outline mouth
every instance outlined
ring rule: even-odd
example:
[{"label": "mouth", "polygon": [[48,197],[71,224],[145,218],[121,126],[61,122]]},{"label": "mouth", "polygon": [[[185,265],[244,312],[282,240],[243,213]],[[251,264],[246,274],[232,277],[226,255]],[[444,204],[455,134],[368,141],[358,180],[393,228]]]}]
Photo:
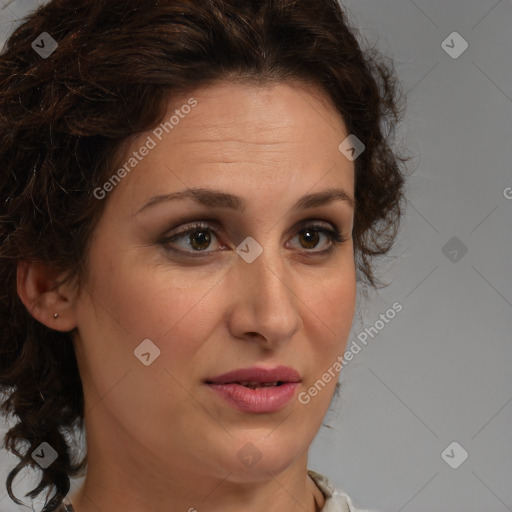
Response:
[{"label": "mouth", "polygon": [[278,366],[273,368],[256,367],[237,369],[216,377],[209,378],[204,381],[208,388],[229,405],[245,413],[276,413],[288,405],[292,400],[298,390],[301,378],[298,372],[293,368],[285,366]]},{"label": "mouth", "polygon": [[205,380],[205,384],[235,384],[252,389],[264,387],[279,387],[285,384],[301,382],[301,378],[298,372],[293,368],[285,366],[279,366],[272,368],[259,367],[243,368],[234,370],[216,377],[209,378]]},{"label": "mouth", "polygon": [[221,383],[215,383],[211,381],[206,381],[207,384],[223,384],[227,385],[231,384],[235,384],[251,389],[265,388],[272,387],[279,387],[286,383],[285,381],[267,382],[236,381]]}]

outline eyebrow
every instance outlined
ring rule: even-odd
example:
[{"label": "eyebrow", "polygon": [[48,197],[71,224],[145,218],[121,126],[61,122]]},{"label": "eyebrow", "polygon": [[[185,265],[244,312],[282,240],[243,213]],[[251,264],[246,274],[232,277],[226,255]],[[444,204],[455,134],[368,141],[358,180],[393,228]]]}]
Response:
[{"label": "eyebrow", "polygon": [[[245,200],[241,197],[220,191],[211,189],[199,188],[190,188],[185,190],[168,194],[158,195],[151,198],[133,215],[137,215],[143,211],[162,203],[174,200],[187,199],[191,199],[197,203],[212,208],[229,208],[243,213],[247,204]],[[318,207],[337,201],[342,201],[347,203],[355,210],[356,200],[346,193],[343,189],[336,188],[332,188],[321,192],[305,195],[298,200],[292,208],[293,211]]]}]

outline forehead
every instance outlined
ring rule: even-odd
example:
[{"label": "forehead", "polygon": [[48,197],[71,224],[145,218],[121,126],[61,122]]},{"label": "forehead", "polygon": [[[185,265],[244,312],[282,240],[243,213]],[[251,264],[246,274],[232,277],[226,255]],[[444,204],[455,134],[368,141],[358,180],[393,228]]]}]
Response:
[{"label": "forehead", "polygon": [[[202,135],[206,134],[213,140],[223,140],[228,136],[244,135],[244,141],[258,143],[287,141],[292,142],[303,139],[320,140],[329,132],[334,132],[341,136],[346,130],[343,120],[323,91],[316,87],[298,83],[251,84],[234,82],[220,82],[211,86],[197,90],[191,95],[184,96],[169,102],[166,117],[168,119],[193,96],[197,102],[197,106],[185,115],[187,122],[180,122],[179,129],[173,130],[174,140],[190,139],[199,128]],[[322,136],[318,137],[319,130]]]},{"label": "forehead", "polygon": [[312,185],[336,167],[337,183],[343,183],[349,194],[353,185],[353,165],[340,152],[338,147],[347,135],[342,117],[322,92],[310,86],[280,83],[269,85],[263,85],[222,82],[170,100],[161,123],[137,137],[131,144],[126,156],[128,158],[149,140],[153,141],[152,148],[118,188],[129,186],[131,200],[139,203],[139,198],[163,191],[157,189],[183,189],[187,186],[215,184],[236,186],[237,180],[250,179],[254,185],[269,182],[276,186],[284,186],[301,180]]}]

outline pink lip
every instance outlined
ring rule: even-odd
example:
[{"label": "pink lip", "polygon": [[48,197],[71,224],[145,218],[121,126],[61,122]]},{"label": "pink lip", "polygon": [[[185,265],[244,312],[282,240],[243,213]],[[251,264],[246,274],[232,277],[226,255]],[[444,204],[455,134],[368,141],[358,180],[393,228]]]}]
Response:
[{"label": "pink lip", "polygon": [[[231,405],[244,412],[261,413],[268,413],[277,411],[284,407],[293,398],[301,380],[299,373],[294,368],[283,366],[271,368],[255,367],[235,370],[216,377],[206,379],[205,383]],[[241,385],[243,381],[262,383],[282,382],[280,386],[264,387],[254,389]]]},{"label": "pink lip", "polygon": [[283,366],[278,366],[271,369],[270,368],[256,367],[235,370],[216,377],[206,379],[205,383],[224,384],[236,383],[243,381],[249,381],[261,383],[267,383],[281,381],[285,383],[296,383],[301,381],[301,378],[298,372],[294,368]]},{"label": "pink lip", "polygon": [[277,411],[284,407],[293,397],[299,385],[299,382],[286,382],[280,386],[252,389],[235,383],[229,384],[207,384],[210,388],[221,396],[229,403],[236,408],[244,412],[259,413],[269,413]]}]

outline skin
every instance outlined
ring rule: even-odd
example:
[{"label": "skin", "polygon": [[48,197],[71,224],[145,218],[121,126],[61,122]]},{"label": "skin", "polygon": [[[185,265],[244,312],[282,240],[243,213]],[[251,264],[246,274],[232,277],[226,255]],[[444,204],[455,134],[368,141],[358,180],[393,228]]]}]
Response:
[{"label": "skin", "polygon": [[[106,196],[107,206],[92,239],[86,289],[79,294],[70,283],[53,286],[60,276],[45,266],[20,262],[18,270],[18,294],[34,317],[55,330],[71,331],[84,389],[87,442],[89,465],[83,487],[70,495],[76,512],[175,512],[195,509],[200,512],[317,511],[325,502],[322,494],[307,474],[308,451],[330,405],[337,379],[333,379],[305,406],[295,398],[278,412],[266,414],[245,413],[231,407],[202,381],[240,367],[285,365],[295,368],[302,377],[298,392],[307,390],[331,367],[346,346],[355,310],[356,286],[352,234],[354,211],[348,202],[337,201],[307,210],[291,211],[291,207],[302,195],[340,187],[354,198],[354,166],[337,148],[348,135],[342,118],[318,90],[298,84],[251,85],[221,81],[170,103],[166,120],[193,95],[199,104]],[[150,197],[190,187],[210,187],[246,198],[245,212],[200,206],[189,199],[164,203],[134,215]],[[167,245],[191,253],[204,246],[211,256],[202,259],[175,255],[159,241],[177,228],[213,218],[219,222],[223,231],[210,230],[210,246],[188,234]],[[327,235],[317,231],[319,239],[308,240],[299,233],[311,220],[337,228],[350,238],[325,257],[314,254],[332,244]],[[249,235],[263,247],[263,253],[249,265],[234,250]],[[150,366],[144,366],[132,351],[147,338],[162,351]],[[247,468],[236,455],[250,441],[262,455],[257,464]],[[129,154],[145,142],[150,130],[133,141]]]}]

